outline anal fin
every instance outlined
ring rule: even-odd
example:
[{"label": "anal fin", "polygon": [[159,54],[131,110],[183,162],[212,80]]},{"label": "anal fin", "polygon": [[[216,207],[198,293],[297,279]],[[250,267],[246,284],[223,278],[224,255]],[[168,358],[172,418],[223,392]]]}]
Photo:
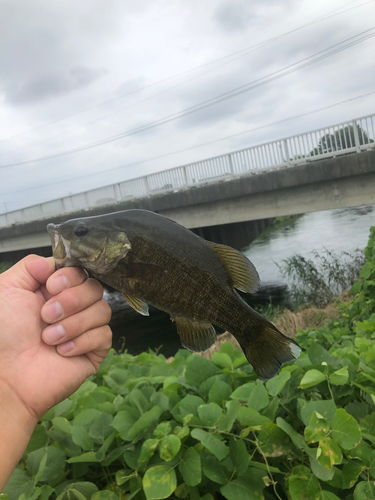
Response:
[{"label": "anal fin", "polygon": [[178,316],[175,320],[178,333],[179,334],[182,346],[193,352],[201,352],[206,350],[217,341],[215,328],[209,323],[200,322]]},{"label": "anal fin", "polygon": [[124,293],[122,293],[123,298],[124,298],[129,305],[137,312],[144,316],[149,316],[149,309],[147,303],[140,299],[128,294]]}]

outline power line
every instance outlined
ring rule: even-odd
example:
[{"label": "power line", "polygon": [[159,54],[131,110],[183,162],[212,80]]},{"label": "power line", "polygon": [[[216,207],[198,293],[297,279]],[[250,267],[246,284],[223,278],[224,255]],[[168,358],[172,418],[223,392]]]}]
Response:
[{"label": "power line", "polygon": [[[341,9],[359,0],[353,0],[348,3],[312,20],[305,24],[259,43],[203,64],[175,75],[166,78],[113,98],[106,100],[79,111],[20,133],[1,140],[0,143],[51,125],[86,112],[103,105],[150,88],[185,75],[226,59],[234,58],[227,62],[210,69],[183,82],[173,86],[159,93],[153,95],[145,99],[124,108],[91,121],[77,128],[80,128],[112,115],[156,97],[177,87],[202,76],[249,54],[254,51],[278,40],[290,34],[325,20],[369,4],[374,2],[375,0],[371,0],[362,4],[343,10]],[[52,139],[65,133],[65,132],[47,139]],[[30,144],[28,146],[45,141],[38,141],[38,142]]]},{"label": "power line", "polygon": [[0,166],[0,168],[6,168],[34,163],[68,155],[110,143],[121,139],[156,127],[202,110],[231,98],[235,97],[258,87],[299,70],[353,46],[375,36],[374,28],[370,28],[316,53],[300,60],[270,74],[226,92],[178,112],[137,128],[129,130],[117,135],[76,148],[58,153],[20,162],[16,162]]},{"label": "power line", "polygon": [[[359,99],[375,94],[375,90],[368,93],[357,96],[314,110],[280,120],[273,122],[237,133],[190,147],[167,153],[154,157],[113,168],[107,169],[105,173],[123,169],[164,158],[170,156],[200,148],[209,145],[236,137],[252,133],[260,130],[266,128],[310,115]],[[96,175],[102,175],[103,171],[87,174],[64,180],[55,181],[53,182],[9,192],[5,194],[15,194],[21,192],[28,191],[63,183],[78,180]]]}]

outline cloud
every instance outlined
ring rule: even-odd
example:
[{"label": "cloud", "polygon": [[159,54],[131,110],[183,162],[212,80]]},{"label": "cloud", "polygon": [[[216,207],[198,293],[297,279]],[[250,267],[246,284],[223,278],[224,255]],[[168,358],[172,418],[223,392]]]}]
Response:
[{"label": "cloud", "polygon": [[20,82],[7,88],[5,92],[5,99],[11,103],[17,105],[29,103],[33,101],[40,101],[72,92],[73,91],[87,87],[100,78],[106,72],[103,70],[90,68],[82,66],[76,66],[66,73],[62,72],[39,74],[25,82]]},{"label": "cloud", "polygon": [[250,22],[251,22],[254,16],[252,7],[250,2],[229,2],[229,1],[220,5],[213,17],[214,20],[222,31],[229,33],[240,31],[246,31]]}]

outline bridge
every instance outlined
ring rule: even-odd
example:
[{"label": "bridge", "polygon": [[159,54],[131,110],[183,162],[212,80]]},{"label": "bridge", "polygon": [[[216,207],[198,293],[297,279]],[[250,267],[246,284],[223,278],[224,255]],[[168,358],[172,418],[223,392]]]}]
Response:
[{"label": "bridge", "polygon": [[23,250],[50,247],[50,241],[45,229],[48,222],[58,223],[71,218],[90,216],[133,208],[141,208],[157,212],[199,232],[199,228],[218,227],[222,225],[264,220],[272,217],[354,206],[375,204],[375,113],[302,134],[266,143],[190,164],[35,205],[18,210],[0,214],[0,260],[6,260],[12,253]]}]

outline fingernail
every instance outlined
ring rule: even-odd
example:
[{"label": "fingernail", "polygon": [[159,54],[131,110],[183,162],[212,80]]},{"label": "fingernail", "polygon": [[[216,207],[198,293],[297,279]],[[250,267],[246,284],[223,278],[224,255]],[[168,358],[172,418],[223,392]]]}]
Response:
[{"label": "fingernail", "polygon": [[44,308],[43,312],[43,316],[45,320],[45,321],[50,322],[56,321],[57,320],[64,316],[64,311],[62,306],[59,301],[55,301]]},{"label": "fingernail", "polygon": [[59,325],[55,325],[51,327],[46,330],[44,335],[46,340],[49,342],[54,343],[62,339],[65,334],[65,330],[63,326],[60,323]]},{"label": "fingernail", "polygon": [[50,286],[50,290],[53,292],[60,292],[68,288],[70,285],[68,278],[64,275],[61,275],[51,278]]},{"label": "fingernail", "polygon": [[69,352],[74,349],[75,345],[73,341],[68,341],[58,346],[58,352],[61,354],[65,354]]}]

